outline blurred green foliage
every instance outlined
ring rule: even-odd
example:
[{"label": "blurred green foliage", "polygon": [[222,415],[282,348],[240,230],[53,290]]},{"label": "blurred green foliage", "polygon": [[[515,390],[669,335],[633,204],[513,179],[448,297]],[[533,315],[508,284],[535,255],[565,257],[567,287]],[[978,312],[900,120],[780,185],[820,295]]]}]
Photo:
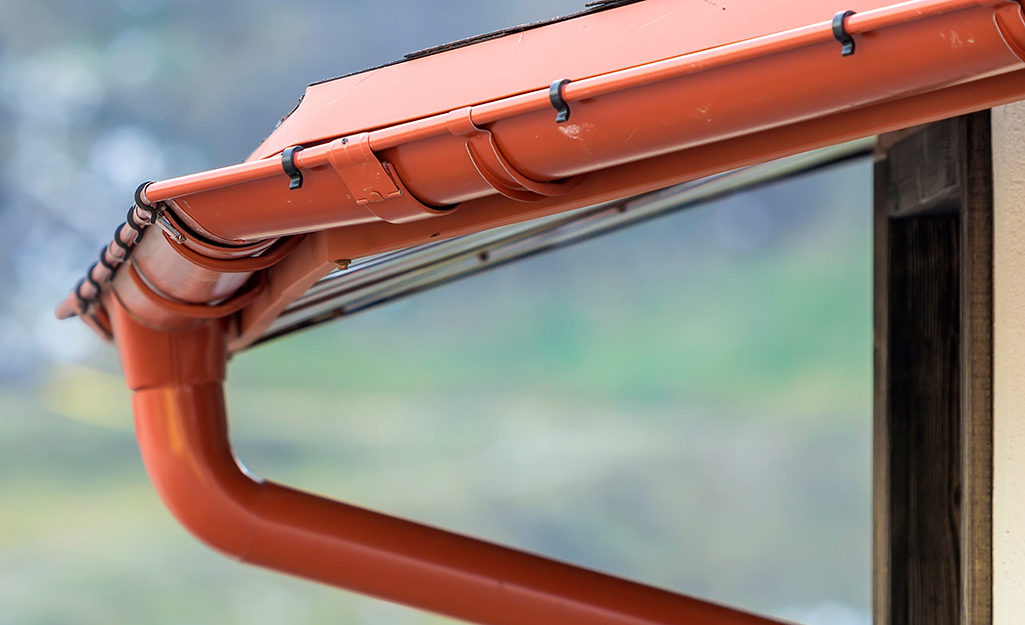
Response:
[{"label": "blurred green foliage", "polygon": [[[854,164],[777,185],[484,274],[242,354],[230,366],[229,393],[237,452],[253,472],[335,497],[721,601],[822,625],[869,623],[871,340],[870,167]],[[198,544],[167,515],[145,477],[131,431],[129,399],[110,348],[82,351],[75,324],[56,325],[47,315],[119,220],[136,176],[157,177],[240,160],[293,104],[307,82],[397,58],[407,51],[580,7],[574,2],[302,3],[123,0],[109,2],[0,2],[0,140],[11,146],[0,163],[0,287],[7,296],[0,310],[0,625],[67,623],[424,623],[442,619],[233,563]],[[53,178],[27,178],[9,155],[39,148],[63,154]],[[107,149],[159,159],[133,159],[138,171],[103,169]]]},{"label": "blurred green foliage", "polygon": [[[813,209],[755,250],[738,251],[716,240],[717,215],[736,206],[728,201],[497,270],[244,353],[232,364],[229,389],[238,454],[254,472],[321,493],[726,602],[799,618],[838,601],[839,623],[867,623],[869,567],[870,296],[868,166],[857,164],[758,193],[774,222],[785,222],[790,209],[773,201],[799,197]],[[432,617],[231,563],[194,542],[166,515],[147,483],[131,437],[127,394],[115,374],[65,365],[38,389],[4,390],[0,442],[0,622],[392,623],[430,621]]]}]

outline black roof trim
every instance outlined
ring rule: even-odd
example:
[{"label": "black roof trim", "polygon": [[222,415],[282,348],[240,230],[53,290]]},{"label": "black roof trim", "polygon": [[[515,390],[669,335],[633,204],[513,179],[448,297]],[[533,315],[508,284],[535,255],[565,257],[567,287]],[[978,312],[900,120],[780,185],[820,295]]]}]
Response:
[{"label": "black roof trim", "polygon": [[639,2],[644,0],[596,0],[586,4],[584,10],[571,14],[531,23],[516,26],[488,33],[477,35],[460,40],[412,52],[405,55],[400,59],[384,64],[339,76],[314,82],[308,86],[313,86],[401,63],[495,39],[595,13],[622,6]]}]

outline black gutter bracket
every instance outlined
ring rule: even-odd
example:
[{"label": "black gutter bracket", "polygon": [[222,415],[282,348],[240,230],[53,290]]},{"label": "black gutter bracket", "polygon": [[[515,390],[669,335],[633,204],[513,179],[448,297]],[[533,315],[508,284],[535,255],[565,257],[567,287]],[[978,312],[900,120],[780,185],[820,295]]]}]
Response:
[{"label": "black gutter bracket", "polygon": [[282,153],[282,167],[285,174],[289,175],[290,179],[289,190],[295,190],[301,188],[303,183],[303,177],[301,172],[296,165],[294,161],[294,156],[304,148],[300,145],[295,145],[284,149]]},{"label": "black gutter bracket", "polygon": [[832,31],[834,36],[842,46],[842,55],[844,57],[853,55],[855,51],[855,42],[851,34],[847,31],[846,22],[849,17],[855,14],[855,11],[849,10],[838,12],[834,17],[832,21]]},{"label": "black gutter bracket", "polygon": [[568,121],[570,114],[570,110],[568,104],[563,98],[562,91],[565,85],[572,81],[568,79],[561,79],[553,82],[550,87],[549,92],[549,96],[552,106],[556,109],[557,113],[556,122],[561,123]]}]

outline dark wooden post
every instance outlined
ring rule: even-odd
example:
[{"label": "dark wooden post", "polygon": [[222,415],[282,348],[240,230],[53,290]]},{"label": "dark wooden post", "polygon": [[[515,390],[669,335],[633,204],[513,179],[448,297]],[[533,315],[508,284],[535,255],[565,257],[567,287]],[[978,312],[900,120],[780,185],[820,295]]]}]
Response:
[{"label": "dark wooden post", "polygon": [[991,625],[992,359],[992,174],[989,111],[985,111],[881,137],[875,167],[875,377],[874,440],[874,617],[876,625]]}]

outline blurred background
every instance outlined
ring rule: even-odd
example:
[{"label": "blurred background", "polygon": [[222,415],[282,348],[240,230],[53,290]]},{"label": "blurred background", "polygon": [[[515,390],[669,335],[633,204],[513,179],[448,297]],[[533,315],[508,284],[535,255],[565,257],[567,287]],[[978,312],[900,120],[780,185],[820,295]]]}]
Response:
[{"label": "blurred background", "polygon": [[[871,175],[868,163],[853,163],[735,197],[478,276],[243,353],[231,364],[229,390],[237,452],[252,471],[302,488],[689,593],[814,625],[867,625],[870,621]],[[237,564],[198,545],[164,510],[146,479],[132,433],[128,398],[114,353],[77,322],[56,323],[51,312],[123,220],[136,184],[242,161],[312,82],[394,60],[407,52],[507,26],[577,11],[584,0],[416,1],[3,0],[0,4],[0,472],[0,625],[67,623],[279,623],[414,624],[443,619]]]}]

